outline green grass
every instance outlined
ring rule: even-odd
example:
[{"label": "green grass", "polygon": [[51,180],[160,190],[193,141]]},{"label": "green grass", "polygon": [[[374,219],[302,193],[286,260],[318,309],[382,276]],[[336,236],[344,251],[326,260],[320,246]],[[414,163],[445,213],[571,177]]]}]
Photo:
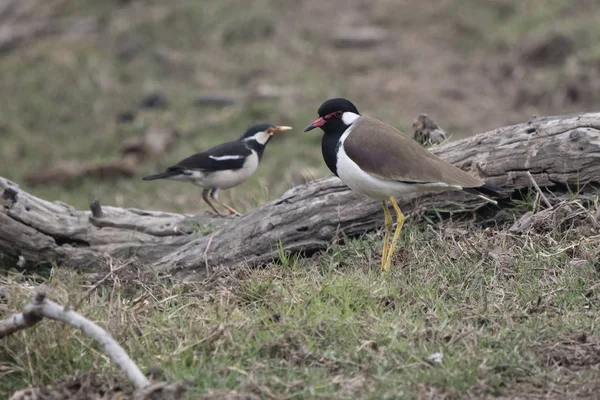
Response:
[{"label": "green grass", "polygon": [[[518,394],[521,389],[540,394],[552,388],[564,392],[579,384],[584,388],[597,382],[598,376],[592,369],[581,375],[574,366],[579,364],[586,370],[596,363],[585,356],[588,346],[598,346],[597,270],[594,264],[594,238],[583,239],[574,232],[566,234],[513,236],[497,230],[485,230],[446,222],[435,226],[408,224],[401,238],[400,249],[390,273],[383,276],[378,270],[379,236],[349,240],[345,246],[334,246],[318,260],[287,257],[263,269],[239,269],[204,282],[181,285],[151,277],[138,281],[135,272],[117,273],[83,302],[78,311],[107,328],[143,368],[160,367],[168,379],[192,381],[191,398],[200,393],[232,390],[269,397],[273,395],[294,398],[330,397],[415,398],[433,392],[453,396]],[[46,321],[41,326],[12,336],[1,343],[3,378],[0,382],[0,393],[7,393],[31,384],[48,384],[64,376],[92,370],[112,372],[114,368],[90,340],[70,329]],[[55,268],[47,285],[53,299],[76,305],[85,278],[63,268]],[[17,311],[31,295],[29,276],[9,274],[1,282],[13,291],[8,309]],[[563,355],[561,343],[574,342],[584,333],[589,338],[574,351]],[[428,359],[440,351],[444,355],[440,363]],[[567,357],[559,366],[551,360]]]},{"label": "green grass", "polygon": [[[157,171],[193,153],[240,136],[250,124],[266,121],[295,127],[270,142],[258,172],[244,184],[219,195],[243,213],[277,197],[300,180],[297,171],[317,177],[329,174],[320,154],[320,134],[300,133],[315,117],[318,104],[329,96],[349,96],[362,108],[409,132],[413,117],[403,110],[405,103],[426,104],[440,94],[435,87],[414,88],[391,99],[385,88],[413,79],[409,55],[392,46],[394,36],[409,32],[442,37],[466,56],[495,54],[497,44],[513,48],[526,38],[556,29],[576,38],[576,56],[593,64],[600,56],[598,12],[585,4],[572,10],[565,0],[538,2],[456,0],[432,11],[415,2],[412,8],[383,0],[363,10],[366,22],[389,29],[390,41],[379,49],[357,52],[335,49],[328,45],[334,18],[350,9],[341,1],[323,9],[301,2],[259,0],[241,8],[235,0],[180,0],[172,7],[161,1],[134,2],[122,8],[108,2],[64,0],[58,14],[68,16],[99,16],[107,23],[101,32],[68,40],[47,34],[0,57],[0,143],[0,173],[39,197],[87,209],[89,195],[108,205],[197,213],[207,210],[196,187],[175,182],[142,182],[140,177]],[[78,311],[108,329],[144,370],[158,365],[169,380],[186,379],[192,383],[190,399],[201,393],[238,391],[266,398],[419,398],[545,395],[565,396],[570,391],[593,395],[598,386],[598,292],[597,235],[575,230],[514,236],[501,229],[484,230],[471,223],[454,224],[433,219],[431,224],[407,222],[391,272],[383,277],[378,271],[381,237],[374,233],[336,245],[308,260],[284,253],[264,269],[248,270],[243,266],[207,281],[183,284],[161,280],[144,266],[123,268],[83,300]],[[46,320],[41,325],[0,341],[0,395],[32,385],[48,385],[63,377],[91,371],[119,373],[96,345],[78,332]],[[62,160],[101,161],[116,159],[123,141],[143,133],[152,123],[178,130],[182,135],[170,151],[142,165],[133,179],[89,180],[67,186],[52,185],[30,186],[23,180],[28,173],[53,166]],[[3,267],[0,282],[12,292],[8,304],[0,304],[1,317],[21,309],[38,285],[45,284],[52,299],[75,305],[90,285],[89,277],[60,267],[27,274]],[[251,99],[227,108],[201,107],[192,102],[197,93],[236,91],[246,95],[265,83],[293,93],[272,99]],[[139,111],[135,106],[145,94],[162,92],[170,104],[165,110]],[[464,126],[462,114],[447,123],[456,132],[482,131],[480,126]],[[542,78],[555,86],[561,82],[561,71],[548,70]],[[117,123],[118,113],[136,110],[133,123]],[[532,199],[516,202],[514,212],[530,211]],[[466,103],[464,110],[477,113],[480,105]],[[429,360],[430,355],[442,352],[441,364]],[[407,65],[408,75],[399,74]]]},{"label": "green grass", "polygon": [[461,49],[473,52],[482,51],[497,51],[497,46],[502,45],[518,49],[527,38],[536,37],[540,38],[552,31],[562,33],[574,40],[576,49],[581,57],[585,58],[597,51],[600,30],[597,25],[600,15],[593,1],[580,1],[575,8],[572,3],[566,0],[555,0],[543,2],[531,1],[516,2],[500,0],[494,0],[487,3],[485,7],[479,7],[480,3],[475,0],[458,0],[447,3],[447,7],[439,11],[450,15],[459,28],[455,36],[450,37]]}]

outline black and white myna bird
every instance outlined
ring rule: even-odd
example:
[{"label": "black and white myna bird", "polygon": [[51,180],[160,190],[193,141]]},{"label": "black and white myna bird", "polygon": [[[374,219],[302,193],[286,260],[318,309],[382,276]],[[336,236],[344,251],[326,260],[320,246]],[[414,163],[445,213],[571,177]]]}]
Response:
[{"label": "black and white myna bird", "polygon": [[203,200],[209,205],[216,214],[222,215],[211,202],[209,198],[229,211],[230,214],[239,214],[235,209],[218,200],[217,193],[219,189],[227,189],[241,184],[255,172],[262,157],[265,147],[274,134],[293,129],[287,126],[276,126],[268,124],[259,124],[251,127],[237,140],[224,143],[212,148],[207,151],[195,154],[168,168],[164,172],[144,177],[143,180],[167,179],[191,183],[204,189],[202,196]]},{"label": "black and white myna bird", "polygon": [[[437,157],[410,138],[391,126],[369,116],[361,116],[354,104],[344,98],[334,98],[324,102],[318,110],[319,118],[305,128],[305,132],[320,127],[324,132],[322,140],[322,152],[324,160],[330,170],[352,189],[382,202],[385,216],[385,233],[381,267],[385,271],[389,269],[392,255],[404,222],[404,216],[393,197],[417,192],[453,190],[471,192],[495,204],[495,201],[485,196],[497,196],[494,187]],[[392,218],[385,202],[389,199],[397,215],[397,227],[389,246]]]}]

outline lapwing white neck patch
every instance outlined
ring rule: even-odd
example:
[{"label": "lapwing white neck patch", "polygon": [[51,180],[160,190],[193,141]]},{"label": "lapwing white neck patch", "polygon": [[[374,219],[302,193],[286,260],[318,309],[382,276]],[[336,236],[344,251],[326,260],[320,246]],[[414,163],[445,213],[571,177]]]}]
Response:
[{"label": "lapwing white neck patch", "polygon": [[342,116],[342,120],[345,125],[350,125],[352,124],[361,117],[360,115],[352,112],[347,112],[349,111],[345,112],[344,112]]}]

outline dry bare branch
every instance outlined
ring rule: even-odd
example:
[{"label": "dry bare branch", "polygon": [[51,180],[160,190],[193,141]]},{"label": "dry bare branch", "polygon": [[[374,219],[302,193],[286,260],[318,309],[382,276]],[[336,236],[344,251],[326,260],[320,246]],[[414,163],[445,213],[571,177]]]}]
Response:
[{"label": "dry bare branch", "polygon": [[529,171],[526,171],[527,175],[530,180],[530,181],[536,190],[542,200],[548,208],[552,208],[552,204],[550,203],[548,199],[542,191],[537,183]]},{"label": "dry bare branch", "polygon": [[15,314],[8,319],[0,321],[0,339],[20,330],[26,329],[40,322],[43,318],[47,318],[62,322],[80,330],[100,344],[104,348],[105,352],[119,367],[128,377],[135,387],[140,388],[148,386],[150,382],[122,348],[112,337],[109,333],[94,323],[72,310],[66,308],[50,300],[43,293],[39,293],[34,296],[32,301],[25,306],[22,313]]},{"label": "dry bare branch", "polygon": [[[25,329],[34,325],[41,321],[44,318],[36,313],[32,313],[33,310],[29,307],[29,303],[22,313],[18,313],[13,315],[9,318],[4,320],[0,320],[0,339],[10,335],[18,331]],[[36,304],[38,296],[32,301]]]}]

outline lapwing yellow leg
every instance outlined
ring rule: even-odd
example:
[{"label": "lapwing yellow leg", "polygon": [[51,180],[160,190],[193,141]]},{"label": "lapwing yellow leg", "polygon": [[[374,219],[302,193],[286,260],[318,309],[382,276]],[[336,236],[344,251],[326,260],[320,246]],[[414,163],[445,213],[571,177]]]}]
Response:
[{"label": "lapwing yellow leg", "polygon": [[389,199],[396,213],[396,217],[397,225],[395,232],[391,241],[390,247],[388,250],[387,259],[385,265],[384,271],[387,271],[389,268],[391,263],[391,259],[396,247],[398,239],[402,229],[405,217],[401,211],[394,198],[394,197],[390,196]]},{"label": "lapwing yellow leg", "polygon": [[386,261],[388,260],[389,240],[393,221],[387,205],[385,200],[381,202],[383,207],[385,218],[384,227],[385,231],[381,263],[381,267],[383,271],[389,269],[389,265],[386,265]]}]

